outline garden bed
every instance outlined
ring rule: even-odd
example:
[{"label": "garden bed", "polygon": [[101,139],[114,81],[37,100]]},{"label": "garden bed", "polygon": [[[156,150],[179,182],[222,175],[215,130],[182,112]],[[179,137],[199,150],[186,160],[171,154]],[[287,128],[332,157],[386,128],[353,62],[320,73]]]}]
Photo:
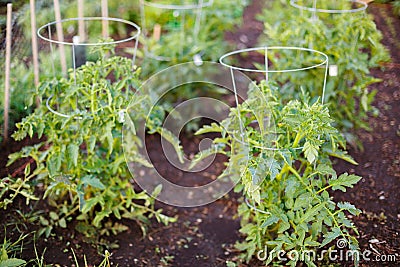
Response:
[{"label": "garden bed", "polygon": [[[40,238],[36,243],[25,241],[32,240],[32,236],[24,241],[24,259],[40,258],[43,252],[46,264],[52,263],[71,267],[74,261],[72,249],[82,265],[84,254],[91,264],[100,264],[101,258],[98,253],[104,253],[106,246],[111,254],[110,260],[113,266],[226,266],[226,261],[236,261],[239,252],[234,248],[234,243],[241,238],[239,233],[240,219],[236,216],[239,194],[231,193],[219,200],[206,206],[194,208],[176,208],[159,203],[155,204],[167,214],[173,217],[177,215],[179,220],[166,226],[154,223],[150,225],[145,237],[135,221],[123,220],[119,222],[129,227],[127,231],[99,240],[91,240],[75,230],[75,223],[70,223],[66,229],[57,228],[49,238]],[[392,62],[385,64],[384,68],[371,70],[374,76],[383,79],[382,83],[374,84],[369,88],[378,90],[374,104],[381,113],[376,117],[370,116],[369,121],[372,128],[370,132],[361,130],[356,133],[363,145],[363,150],[350,148],[350,153],[360,165],[356,166],[339,161],[335,166],[338,173],[349,172],[364,177],[358,184],[347,192],[333,194],[336,200],[349,201],[363,211],[361,215],[352,218],[359,230],[360,249],[371,249],[374,254],[397,255],[397,263],[386,262],[384,266],[399,266],[400,257],[400,97],[400,18],[393,15],[389,7],[382,4],[371,4],[367,11],[373,14],[378,27],[384,34],[383,44],[390,50]],[[18,211],[28,215],[30,211],[40,210],[46,214],[51,208],[43,201],[26,206],[24,199],[18,199],[12,207],[0,213],[3,222],[15,222],[8,227],[7,236],[13,240],[19,236],[18,228],[27,234],[37,229],[37,225],[30,223],[28,217],[23,218]],[[189,174],[171,171],[163,158],[157,136],[151,136],[149,142],[154,162],[160,162],[156,167],[163,171],[169,179],[182,182],[186,185],[201,183],[210,180],[222,167],[224,159],[219,157],[210,170],[200,173]],[[263,29],[262,24],[255,20],[255,15],[261,10],[262,0],[254,0],[252,4],[245,10],[243,27],[226,34],[226,38],[240,48],[254,45]],[[7,155],[17,151],[23,146],[31,144],[31,139],[17,143],[11,142],[1,148],[1,162],[2,176],[23,170],[24,162],[19,162],[9,168],[5,167]],[[196,153],[197,137],[185,136],[182,141],[186,153]],[[382,266],[383,263],[361,262],[361,266]],[[253,260],[249,266],[260,266],[261,262]],[[341,263],[337,266],[352,265],[352,262]],[[34,212],[29,215],[33,218],[39,215]],[[117,244],[119,248],[109,249]],[[39,256],[35,256],[36,249]]]}]

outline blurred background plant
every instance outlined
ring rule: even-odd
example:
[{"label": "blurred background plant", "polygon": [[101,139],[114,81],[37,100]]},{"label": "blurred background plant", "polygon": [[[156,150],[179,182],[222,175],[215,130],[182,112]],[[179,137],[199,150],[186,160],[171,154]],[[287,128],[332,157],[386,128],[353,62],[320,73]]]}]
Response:
[{"label": "blurred background plant", "polygon": [[393,7],[393,13],[398,16],[400,16],[400,0],[377,0],[374,2],[381,3],[390,3]]},{"label": "blurred background plant", "polygon": [[[141,42],[146,48],[142,49],[138,51],[138,56],[142,70],[141,76],[144,80],[167,67],[186,62],[194,62],[199,65],[206,61],[217,62],[221,55],[233,48],[234,45],[225,40],[225,33],[233,29],[242,22],[244,8],[248,5],[249,0],[220,0],[216,1],[203,1],[210,3],[202,8],[201,13],[200,22],[196,22],[199,9],[187,10],[162,9],[144,6],[145,25],[141,25],[145,33]],[[207,94],[210,96],[221,98],[225,91],[202,84],[197,83],[180,86],[179,90],[171,91],[164,99],[164,107],[167,112],[172,106],[185,100]],[[202,3],[196,0],[184,1],[148,1],[158,3],[167,3],[170,5],[195,4]],[[198,120],[193,120],[184,128],[188,132],[198,129]],[[155,39],[153,32],[155,26],[160,28],[160,36]],[[196,23],[200,27],[198,31],[195,30]]]},{"label": "blurred background plant", "polygon": [[[227,51],[231,45],[224,38],[225,33],[241,23],[244,8],[248,5],[248,0],[221,0],[213,1],[211,6],[204,8],[203,19],[207,18],[207,23],[202,23],[195,46],[190,42],[181,44],[181,39],[176,36],[180,34],[174,31],[161,35],[164,40],[163,45],[157,45],[160,54],[169,54],[177,56],[170,61],[160,61],[146,57],[141,48],[137,52],[139,61],[138,65],[142,67],[141,77],[145,79],[159,71],[173,64],[191,61],[217,61],[220,55]],[[29,100],[36,89],[33,80],[33,71],[31,65],[32,52],[30,51],[31,43],[31,33],[29,4],[24,1],[14,1],[12,58],[13,66],[11,75],[12,79],[11,86],[11,126],[27,114],[31,113],[34,108]],[[139,0],[135,1],[123,0],[117,2],[109,1],[109,16],[128,20],[141,25]],[[54,58],[49,57],[49,45],[39,40],[39,51],[42,51],[40,58],[40,70],[41,80],[60,75],[59,65],[55,64],[57,70],[53,70],[52,63],[57,56],[53,54]],[[36,5],[36,19],[38,28],[55,20],[53,0],[37,0]],[[194,88],[190,86],[179,89],[179,96],[175,94],[168,97],[167,105],[198,95],[204,88],[198,85]],[[61,18],[67,18],[77,17],[77,2],[73,0],[65,0],[60,3]],[[85,9],[85,16],[101,16],[101,8],[98,1],[93,0],[84,1]],[[168,15],[159,17],[155,14],[147,14],[149,19],[162,23],[161,28],[166,28],[173,23],[174,18]],[[126,37],[130,33],[116,24],[110,27],[110,36],[117,36],[119,40]],[[194,32],[190,28],[193,24],[193,16],[187,16],[187,32]],[[101,35],[101,27],[93,28],[89,29],[94,36],[96,31]],[[5,11],[0,16],[0,24],[5,25]],[[5,26],[0,33],[0,39],[4,40],[5,32]],[[4,53],[5,44],[3,41],[0,48],[0,54]],[[133,48],[125,48],[126,54],[133,53]],[[181,45],[185,46],[185,52],[181,54]],[[196,123],[192,123],[193,129],[197,128]],[[221,92],[217,90],[213,94],[220,94]],[[1,83],[4,76],[0,75]],[[3,60],[0,66],[3,70]],[[3,104],[0,111],[2,115]],[[69,62],[71,57],[66,57]],[[3,121],[3,115],[0,120]]]},{"label": "blurred background plant", "polygon": [[[386,49],[381,43],[382,35],[377,28],[371,16],[363,12],[343,14],[331,14],[317,13],[315,18],[311,12],[300,10],[292,6],[285,0],[270,2],[258,19],[264,22],[264,36],[260,40],[260,45],[274,46],[275,45],[304,47],[321,51],[329,56],[329,64],[337,66],[337,74],[328,77],[325,94],[325,101],[329,106],[332,116],[335,120],[335,126],[342,131],[351,145],[357,145],[357,138],[353,135],[353,131],[358,128],[369,129],[367,118],[368,114],[377,115],[378,110],[372,105],[376,92],[368,89],[369,85],[381,81],[371,75],[370,69],[377,67],[383,62],[389,61],[389,55]],[[280,81],[282,85],[289,82],[299,88],[300,86],[312,88],[316,91],[311,96],[319,95],[321,85],[315,77],[301,77],[295,72],[282,77]],[[352,7],[347,0],[329,2],[318,1],[319,8],[332,9],[348,9]],[[278,58],[271,55],[269,60],[281,68],[293,64],[294,58],[282,56]],[[312,8],[312,1],[303,0],[296,3]],[[289,91],[282,97],[291,98],[294,92]],[[297,62],[307,67],[307,62]]]}]

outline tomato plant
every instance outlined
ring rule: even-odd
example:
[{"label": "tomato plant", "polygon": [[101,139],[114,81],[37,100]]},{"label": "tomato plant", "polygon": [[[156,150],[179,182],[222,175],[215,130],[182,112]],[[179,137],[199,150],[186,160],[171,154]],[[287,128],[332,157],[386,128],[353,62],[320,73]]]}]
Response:
[{"label": "tomato plant", "polygon": [[[159,24],[161,28],[160,40],[154,40],[153,36],[148,36],[143,42],[147,43],[148,48],[153,55],[160,56],[169,57],[169,61],[160,61],[149,58],[143,58],[143,75],[146,77],[172,65],[185,62],[194,61],[196,56],[203,61],[217,61],[222,54],[227,51],[230,45],[224,39],[225,32],[230,30],[241,22],[244,8],[249,2],[246,0],[238,0],[232,1],[223,0],[219,1],[212,1],[211,5],[207,6],[202,9],[202,14],[197,36],[194,33],[194,27],[196,20],[197,10],[184,11],[177,13],[172,10],[163,11],[156,8],[146,8],[145,17],[146,25],[140,25],[151,33],[155,24]],[[181,5],[182,1],[169,1],[168,4],[174,4]]]},{"label": "tomato plant", "polygon": [[[339,158],[355,164],[354,160],[344,151],[345,141],[340,133],[332,126],[333,122],[327,107],[316,101],[310,102],[310,98],[304,91],[298,100],[283,101],[281,95],[281,91],[276,85],[263,81],[259,87],[251,86],[247,100],[236,108],[232,109],[229,117],[219,125],[215,124],[201,128],[197,133],[218,132],[223,137],[214,140],[214,147],[210,150],[230,156],[229,171],[242,174],[235,190],[243,193],[245,200],[239,207],[238,212],[242,219],[240,232],[245,235],[245,240],[236,246],[243,252],[243,259],[248,261],[260,250],[267,246],[273,251],[297,249],[297,251],[316,250],[329,244],[338,237],[344,238],[352,251],[358,249],[358,241],[353,235],[357,230],[345,213],[356,215],[361,212],[350,203],[335,203],[330,195],[331,190],[344,190],[353,186],[362,178],[355,175],[344,174],[338,175],[332,167],[331,157]],[[240,141],[238,133],[240,127],[244,129],[245,135],[244,142]],[[267,264],[276,259],[277,254],[265,260]],[[312,259],[300,259],[314,267]],[[204,153],[197,155],[197,159],[209,156]],[[298,260],[292,260],[289,265],[296,266]]]},{"label": "tomato plant", "polygon": [[[18,44],[15,52],[18,52],[21,57],[14,57],[11,62],[10,77],[10,93],[9,126],[13,125],[27,115],[34,111],[35,104],[35,100],[32,96],[35,94],[34,75],[32,66],[23,60],[26,60],[23,49],[21,49]],[[62,71],[58,70],[53,71],[51,59],[47,53],[39,53],[39,58],[42,65],[42,70],[40,73],[40,79],[48,79],[56,76],[55,71]],[[0,98],[0,130],[3,131],[4,107],[4,98]],[[0,76],[0,83],[4,84],[4,76]],[[4,87],[1,87],[0,92],[4,96]],[[0,67],[4,69],[4,63],[0,62]]]},{"label": "tomato plant", "polygon": [[[350,133],[351,129],[361,128],[368,129],[369,125],[366,121],[368,112],[378,113],[372,105],[376,92],[368,90],[368,85],[381,81],[370,74],[370,68],[378,67],[380,63],[389,59],[387,51],[380,42],[382,37],[370,15],[363,14],[342,14],[326,15],[318,13],[318,19],[313,19],[310,12],[301,12],[285,3],[277,1],[271,8],[265,9],[259,19],[265,22],[265,34],[267,38],[262,39],[261,44],[306,47],[320,51],[328,55],[330,65],[337,65],[338,71],[337,76],[328,77],[325,95],[325,102],[329,103],[331,113],[335,121],[335,125],[345,133],[348,140],[354,144],[355,139]],[[300,73],[291,73],[281,79],[283,83],[289,80],[291,84],[316,89],[315,95],[320,93],[320,82],[312,75],[303,78]],[[271,56],[270,60],[282,68],[291,64],[297,59],[283,56],[279,58]],[[288,93],[288,97],[292,94]]]},{"label": "tomato plant", "polygon": [[[40,138],[45,137],[45,141],[30,147],[24,147],[21,151],[11,155],[9,164],[20,158],[32,158],[35,164],[28,163],[25,169],[25,177],[17,178],[18,182],[8,182],[12,177],[2,179],[2,206],[6,207],[18,194],[34,200],[38,190],[43,192],[50,205],[58,209],[50,214],[50,218],[42,220],[45,227],[51,222],[59,227],[66,227],[68,221],[75,217],[83,223],[97,229],[104,225],[112,215],[116,219],[129,218],[142,223],[148,222],[150,217],[155,217],[159,222],[167,223],[174,219],[163,215],[160,210],[154,210],[154,200],[144,192],[138,192],[135,188],[125,160],[125,156],[131,161],[145,162],[134,152],[141,143],[134,135],[129,136],[129,148],[124,156],[121,136],[124,123],[133,129],[136,120],[145,118],[149,109],[147,96],[139,96],[134,93],[141,84],[139,77],[139,69],[132,70],[132,60],[125,58],[111,55],[112,51],[108,48],[97,49],[101,56],[97,62],[89,62],[74,72],[70,72],[69,77],[44,81],[38,88],[38,95],[46,99],[40,108],[17,124],[17,130],[13,136],[17,141],[35,134]],[[52,228],[46,227],[46,233],[50,234]],[[128,115],[126,111],[128,107],[133,112]],[[46,101],[52,111],[46,107]]]}]

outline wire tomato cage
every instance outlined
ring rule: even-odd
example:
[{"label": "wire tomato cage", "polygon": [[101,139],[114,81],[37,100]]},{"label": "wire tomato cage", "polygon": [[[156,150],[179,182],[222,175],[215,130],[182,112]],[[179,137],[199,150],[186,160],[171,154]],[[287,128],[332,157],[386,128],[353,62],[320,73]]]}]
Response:
[{"label": "wire tomato cage", "polygon": [[[282,86],[293,89],[297,87],[290,84],[289,76],[297,75],[300,79],[308,78],[315,79],[318,75],[322,76],[321,86],[322,90],[317,96],[319,101],[324,104],[326,84],[329,66],[329,59],[327,55],[317,50],[302,47],[266,46],[264,47],[257,47],[238,50],[223,55],[219,60],[221,64],[232,70],[232,83],[235,84],[240,81],[236,78],[233,70],[256,75],[252,75],[255,79],[269,81],[276,81]],[[273,151],[281,151],[283,148],[269,147],[256,147],[256,148]],[[240,65],[235,64],[239,58],[244,59],[248,58],[251,63],[247,63]],[[272,117],[268,116],[263,119],[271,122]],[[295,59],[294,62],[290,61],[285,63],[289,59]],[[295,99],[295,94],[291,95],[291,99]],[[304,61],[310,62],[305,64],[304,62],[298,63]],[[297,149],[303,149],[303,147],[298,147]],[[258,86],[254,84],[252,86]]]},{"label": "wire tomato cage", "polygon": [[322,1],[318,0],[291,0],[290,5],[302,11],[308,11],[312,13],[312,19],[318,19],[317,13],[334,14],[344,14],[365,13],[365,11],[368,7],[367,3],[360,0],[332,0],[328,1],[326,0]]},{"label": "wire tomato cage", "polygon": [[[69,18],[48,23],[42,26],[37,30],[37,34],[41,41],[49,45],[50,60],[52,61],[52,66],[54,77],[66,76],[69,68],[76,86],[77,76],[77,68],[91,61],[94,62],[98,60],[100,55],[95,51],[103,48],[107,50],[113,50],[115,55],[118,55],[132,58],[132,70],[136,69],[135,65],[136,55],[141,29],[137,24],[123,19],[106,17],[84,17],[80,18]],[[65,92],[59,92],[59,94],[53,93],[46,101],[46,105],[49,111],[64,118],[70,118],[81,119],[82,117],[76,116],[76,112],[88,110],[85,105],[79,106],[78,102],[79,95],[70,95]],[[76,97],[76,105],[72,104],[68,112],[64,110],[56,110],[60,103],[65,103],[65,97]],[[74,91],[79,94],[79,90],[75,88]],[[113,56],[108,53],[107,56]]]},{"label": "wire tomato cage", "polygon": [[[177,0],[173,1],[169,0],[140,0],[141,17],[141,21],[144,34],[144,38],[143,43],[146,56],[159,61],[167,61],[180,60],[188,55],[193,56],[193,62],[201,62],[202,51],[196,51],[202,21],[205,16],[204,9],[212,5],[214,0]],[[172,45],[178,49],[165,49],[165,44]]]},{"label": "wire tomato cage", "polygon": [[[288,77],[294,75],[300,79],[307,77],[314,79],[321,78],[321,90],[318,95],[318,99],[322,104],[324,103],[326,83],[329,66],[329,59],[327,55],[319,51],[312,49],[300,47],[270,46],[256,47],[238,50],[223,55],[220,59],[221,64],[233,70],[248,73],[258,81],[277,82],[280,86],[293,87],[297,87],[290,84]],[[287,148],[276,147],[276,143],[270,141],[276,139],[279,134],[275,129],[272,131],[265,130],[266,134],[261,134],[261,138],[267,141],[261,145],[253,143],[251,146],[263,153],[269,154],[289,152],[295,150],[303,150],[303,146]],[[251,127],[255,130],[264,131],[262,128],[266,126],[273,129],[275,125],[272,112],[268,111],[263,112],[264,119],[263,126],[260,125],[260,118],[246,126]],[[249,201],[246,197],[245,202],[249,208],[263,214],[269,214],[269,212],[259,209]],[[240,82],[232,72],[231,78],[233,84]],[[270,166],[266,166],[265,173],[272,168],[272,162]],[[238,59],[242,59],[246,63],[237,64]],[[291,93],[290,98],[295,99],[296,95]],[[250,125],[258,122],[258,126]],[[256,96],[257,99],[264,96]],[[254,82],[253,86],[257,86]]]},{"label": "wire tomato cage", "polygon": [[[327,55],[319,51],[313,49],[298,47],[270,46],[266,47],[257,47],[238,50],[223,55],[219,60],[222,65],[231,69],[232,73],[231,78],[234,85],[240,81],[236,79],[233,70],[247,73],[259,80],[272,81],[277,81],[281,86],[285,86],[289,91],[291,101],[296,98],[296,94],[299,91],[296,86],[291,84],[289,78],[291,76],[296,75],[301,79],[307,80],[314,79],[319,75],[322,76],[321,86],[322,90],[317,96],[319,101],[323,104],[324,103],[326,83],[329,65],[329,59]],[[254,145],[256,149],[271,151],[280,151],[288,149],[270,146],[262,146]],[[263,111],[267,113],[262,120],[267,125],[274,125],[272,119],[272,115],[268,115],[268,111]],[[250,58],[251,63],[246,63],[246,66],[236,64],[234,60]],[[259,118],[251,123],[258,123],[259,130],[264,131],[265,125],[261,126],[260,123],[261,119]],[[271,137],[269,133],[265,138],[273,140],[276,138],[275,134]],[[295,61],[285,62],[288,58]],[[303,149],[303,147],[296,147],[295,150]],[[307,64],[299,61],[307,61]]]},{"label": "wire tomato cage", "polygon": [[[336,14],[353,13],[362,12],[366,10],[368,6],[365,2],[359,0],[355,0],[329,1],[323,0],[325,1],[311,0],[306,1],[300,0],[291,0],[290,3],[293,6],[299,9],[319,13],[327,13]],[[322,7],[323,6],[329,6],[324,8],[318,6],[320,3]],[[351,6],[349,7],[343,4],[343,2]]]},{"label": "wire tomato cage", "polygon": [[[262,47],[247,48],[230,52],[220,57],[220,63],[229,68],[247,73],[253,74],[257,80],[263,79],[267,81],[273,80],[278,82],[283,85],[288,83],[287,79],[288,75],[295,75],[303,72],[315,78],[322,68],[322,77],[320,97],[320,101],[324,103],[326,83],[329,66],[329,59],[327,55],[322,52],[313,49],[300,47],[276,46],[266,46]],[[249,61],[244,65],[238,65],[234,62],[240,58]],[[232,77],[232,82],[235,83],[235,76]],[[301,64],[297,62],[302,61]],[[304,63],[305,61],[309,63]]]}]

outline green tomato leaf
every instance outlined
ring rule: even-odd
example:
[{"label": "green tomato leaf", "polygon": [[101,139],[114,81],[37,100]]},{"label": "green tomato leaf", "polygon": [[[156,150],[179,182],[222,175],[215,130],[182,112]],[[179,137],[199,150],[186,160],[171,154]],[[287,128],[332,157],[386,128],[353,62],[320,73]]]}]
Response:
[{"label": "green tomato leaf", "polygon": [[50,211],[49,215],[52,220],[57,221],[59,218],[58,214],[56,212],[52,211]]},{"label": "green tomato leaf", "polygon": [[195,135],[199,135],[207,133],[222,133],[223,131],[223,129],[219,124],[213,123],[210,125],[206,125],[202,127],[204,128],[199,129],[195,134]]},{"label": "green tomato leaf", "polygon": [[108,128],[107,126],[105,134],[108,145],[108,153],[111,154],[113,150],[114,140],[112,133],[112,128],[108,125],[107,124]]},{"label": "green tomato leaf", "polygon": [[320,246],[320,247],[324,247],[325,246],[341,235],[341,232],[339,228],[335,227],[333,230],[325,234],[324,235],[324,239]]},{"label": "green tomato leaf", "polygon": [[267,227],[276,223],[280,220],[279,217],[272,215],[271,216],[267,218],[261,226],[263,228]]},{"label": "green tomato leaf", "polygon": [[340,202],[337,204],[338,208],[343,209],[347,211],[356,216],[360,214],[361,212],[360,210],[355,207],[355,206],[348,202]]},{"label": "green tomato leaf", "polygon": [[96,137],[95,135],[91,135],[89,138],[88,142],[87,146],[88,144],[88,150],[89,152],[93,152],[96,144]]},{"label": "green tomato leaf", "polygon": [[73,166],[76,167],[77,165],[79,153],[79,146],[75,144],[71,143],[67,145],[67,153],[69,161],[71,161]]},{"label": "green tomato leaf", "polygon": [[85,202],[81,211],[82,213],[86,213],[90,211],[94,206],[100,202],[100,198],[98,195],[97,197],[91,198],[85,201]]},{"label": "green tomato leaf", "polygon": [[125,122],[127,126],[132,132],[135,136],[136,134],[136,128],[132,119],[130,115],[128,114],[130,113],[125,113]]},{"label": "green tomato leaf", "polygon": [[323,207],[324,209],[324,205],[325,204],[321,203],[316,206],[312,208],[307,210],[305,214],[301,217],[299,221],[302,222],[308,222],[312,220],[318,213]]},{"label": "green tomato leaf", "polygon": [[59,226],[62,228],[66,228],[67,226],[65,218],[61,218],[58,222]]},{"label": "green tomato leaf", "polygon": [[304,150],[305,154],[305,155],[307,159],[311,164],[315,161],[318,156],[318,147],[313,145],[308,141],[304,144],[303,152]]},{"label": "green tomato leaf", "polygon": [[20,259],[14,258],[10,258],[0,262],[0,267],[15,267],[20,266],[27,263],[25,262],[27,261]]},{"label": "green tomato leaf", "polygon": [[312,199],[312,197],[310,193],[308,192],[306,192],[297,197],[294,204],[293,210],[305,209],[308,208]]},{"label": "green tomato leaf", "polygon": [[53,153],[47,160],[47,166],[50,176],[55,176],[58,172],[61,166],[61,155],[58,153]]},{"label": "green tomato leaf", "polygon": [[352,187],[362,179],[362,177],[355,175],[350,175],[346,173],[345,173],[341,175],[336,179],[333,179],[329,180],[329,184],[332,186],[332,190],[340,190],[344,192],[346,192],[346,187],[352,188]]},{"label": "green tomato leaf", "polygon": [[162,189],[162,184],[158,184],[160,185],[157,185],[155,189],[153,191],[151,195],[154,197],[157,197],[160,193]]},{"label": "green tomato leaf", "polygon": [[84,185],[89,185],[95,188],[97,188],[103,190],[105,189],[105,185],[96,177],[92,175],[87,175],[81,178],[81,184]]},{"label": "green tomato leaf", "polygon": [[104,210],[96,214],[95,218],[94,218],[92,223],[95,227],[99,227],[101,222],[104,218],[109,216],[111,212],[111,211]]}]

